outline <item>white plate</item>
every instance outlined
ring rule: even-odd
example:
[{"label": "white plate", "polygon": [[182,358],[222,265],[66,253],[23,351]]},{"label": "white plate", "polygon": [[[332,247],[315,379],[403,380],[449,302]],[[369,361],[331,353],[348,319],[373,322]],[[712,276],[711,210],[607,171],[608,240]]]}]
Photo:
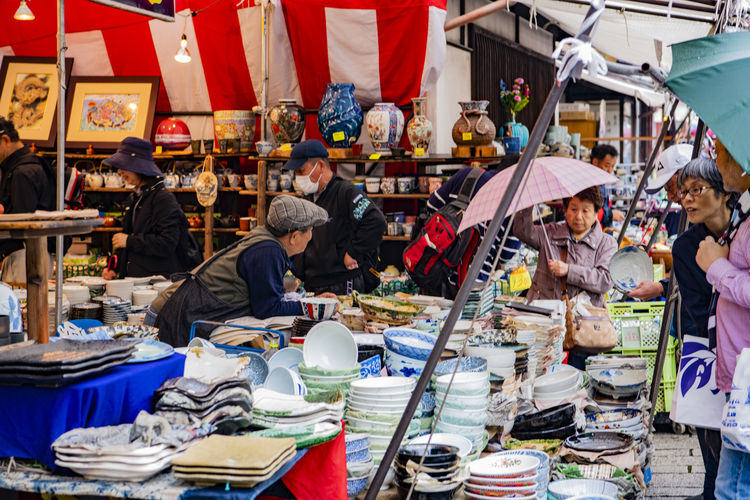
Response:
[{"label": "white plate", "polygon": [[521,482],[525,482],[534,483],[534,487],[538,486],[537,480],[538,478],[538,474],[529,474],[531,475],[511,478],[488,477],[474,476],[470,476],[468,481],[478,488],[484,489],[485,488],[493,488],[498,486],[491,486],[496,484],[505,485],[517,484]]},{"label": "white plate", "polygon": [[357,393],[375,394],[375,395],[384,393],[391,395],[396,395],[400,393],[407,392],[411,393],[416,385],[416,380],[411,378],[401,377],[372,377],[360,380],[352,383],[350,387],[352,392]]},{"label": "white plate", "polygon": [[303,347],[304,363],[310,367],[317,366],[330,370],[346,370],[356,367],[358,351],[357,345],[350,330],[340,323],[333,321],[324,321],[311,328],[306,337]]},{"label": "white plate", "polygon": [[168,467],[177,453],[173,453],[152,464],[137,466],[139,465],[126,464],[111,462],[89,463],[84,463],[56,460],[55,464],[59,466],[68,468],[81,475],[88,478],[106,479],[137,480],[149,477]]},{"label": "white plate", "polygon": [[371,397],[368,395],[364,395],[352,392],[349,395],[349,400],[363,406],[374,406],[391,409],[405,408],[411,396],[411,393],[406,393],[402,395],[381,397]]},{"label": "white plate", "polygon": [[501,452],[480,459],[470,464],[469,468],[471,476],[500,477],[516,476],[534,471],[538,468],[540,462],[538,458],[530,456],[518,455],[506,455]]},{"label": "white plate", "polygon": [[[471,483],[471,479],[468,479],[467,487],[479,490],[488,494],[495,493],[503,493],[507,494],[515,492],[522,493],[529,495],[535,493],[538,486],[534,480],[530,486],[493,486],[485,484],[484,485]],[[514,481],[519,482],[519,478],[508,480],[506,484]],[[525,477],[522,481],[526,482],[528,481]]]}]

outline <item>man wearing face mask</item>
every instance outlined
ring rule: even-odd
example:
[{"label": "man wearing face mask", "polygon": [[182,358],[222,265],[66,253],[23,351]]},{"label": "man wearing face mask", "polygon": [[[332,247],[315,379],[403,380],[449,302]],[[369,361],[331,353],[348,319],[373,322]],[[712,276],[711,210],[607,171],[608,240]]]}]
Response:
[{"label": "man wearing face mask", "polygon": [[378,207],[369,200],[364,192],[334,174],[328,162],[328,152],[319,140],[308,140],[295,145],[284,168],[295,171],[295,182],[300,190],[328,212],[330,219],[328,223],[314,229],[311,241],[304,253],[293,259],[296,275],[304,281],[306,290],[316,293],[329,292],[344,296],[352,291],[371,292],[379,283],[377,271],[378,251],[386,226],[385,217]]}]

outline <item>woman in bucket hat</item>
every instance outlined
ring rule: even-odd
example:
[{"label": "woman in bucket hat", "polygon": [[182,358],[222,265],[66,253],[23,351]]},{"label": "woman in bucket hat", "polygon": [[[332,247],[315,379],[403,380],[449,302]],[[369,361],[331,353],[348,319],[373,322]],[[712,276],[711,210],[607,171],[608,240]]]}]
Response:
[{"label": "woman in bucket hat", "polygon": [[174,195],[164,187],[162,173],[153,161],[152,147],[149,141],[134,137],[127,137],[120,144],[116,153],[102,162],[116,171],[123,177],[126,184],[134,186],[127,210],[123,218],[123,231],[115,234],[112,239],[112,246],[117,252],[117,260],[116,269],[105,270],[102,276],[106,279],[113,279],[117,277],[140,277],[158,275],[168,277],[173,273],[186,271],[190,266],[181,262],[179,250],[189,244],[188,239],[193,237],[189,234],[187,220]]}]

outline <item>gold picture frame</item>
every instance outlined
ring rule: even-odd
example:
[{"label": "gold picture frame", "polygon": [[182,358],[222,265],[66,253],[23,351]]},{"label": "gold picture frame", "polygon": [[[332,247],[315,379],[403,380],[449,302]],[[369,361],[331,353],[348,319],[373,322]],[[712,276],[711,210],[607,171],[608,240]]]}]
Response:
[{"label": "gold picture frame", "polygon": [[85,148],[89,145],[105,149],[115,149],[125,137],[132,136],[149,140],[152,128],[160,77],[71,77],[66,108],[67,114],[66,148]]},{"label": "gold picture frame", "polygon": [[[57,131],[57,107],[59,92],[57,62],[56,58],[4,56],[0,69],[0,114],[13,122],[22,142],[45,148],[54,147]],[[73,63],[73,58],[66,58],[66,74],[69,78]]]}]

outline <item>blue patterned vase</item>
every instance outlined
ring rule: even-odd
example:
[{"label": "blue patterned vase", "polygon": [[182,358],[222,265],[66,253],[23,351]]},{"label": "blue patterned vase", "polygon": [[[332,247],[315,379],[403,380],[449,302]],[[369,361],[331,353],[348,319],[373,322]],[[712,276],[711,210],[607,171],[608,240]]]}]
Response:
[{"label": "blue patterned vase", "polygon": [[391,154],[391,148],[397,147],[404,129],[404,114],[392,103],[376,103],[371,110],[367,113],[366,120],[368,132],[375,151],[382,154]]},{"label": "blue patterned vase", "polygon": [[354,94],[355,86],[351,83],[329,83],[320,106],[317,119],[319,129],[326,143],[333,148],[348,148],[358,140],[363,122],[363,111]]},{"label": "blue patterned vase", "polygon": [[525,147],[528,141],[529,137],[529,131],[527,127],[521,123],[517,123],[514,116],[511,122],[505,123],[503,128],[504,132],[504,136],[519,137],[521,141],[521,148]]}]

